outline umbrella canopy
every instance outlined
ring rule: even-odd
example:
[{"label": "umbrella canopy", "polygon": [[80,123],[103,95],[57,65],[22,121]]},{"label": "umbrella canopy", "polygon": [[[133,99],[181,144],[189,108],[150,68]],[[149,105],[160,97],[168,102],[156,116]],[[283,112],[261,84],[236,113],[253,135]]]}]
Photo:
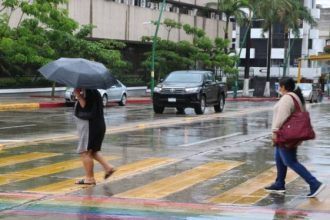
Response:
[{"label": "umbrella canopy", "polygon": [[40,68],[39,71],[44,77],[50,80],[66,85],[70,87],[78,88],[93,89],[107,89],[116,84],[116,79],[112,76],[107,68],[101,63],[95,62],[80,58],[61,58],[51,62]]}]

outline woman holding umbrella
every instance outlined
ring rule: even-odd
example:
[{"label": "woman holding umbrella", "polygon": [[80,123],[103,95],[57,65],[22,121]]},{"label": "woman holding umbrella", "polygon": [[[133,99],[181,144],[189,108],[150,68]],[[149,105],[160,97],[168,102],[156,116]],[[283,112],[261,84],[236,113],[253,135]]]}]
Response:
[{"label": "woman holding umbrella", "polygon": [[105,179],[109,178],[115,171],[112,165],[108,163],[104,157],[99,153],[103,140],[106,128],[105,127],[102,99],[97,89],[106,89],[116,84],[117,80],[113,77],[107,68],[101,63],[88,60],[81,58],[61,58],[47,64],[39,69],[39,71],[45,78],[73,88],[85,88],[84,90],[75,89],[74,93],[77,99],[77,102],[75,106],[75,113],[79,137],[78,149],[77,150],[81,157],[86,174],[85,178],[76,182],[76,184],[96,184],[93,168],[94,168],[94,159],[102,165],[105,171]]},{"label": "woman holding umbrella", "polygon": [[80,155],[85,171],[85,178],[78,181],[75,183],[78,184],[92,185],[96,184],[94,176],[94,159],[100,163],[105,171],[104,179],[109,178],[115,171],[114,167],[110,164],[107,161],[100,153],[101,147],[106,129],[103,110],[102,99],[100,93],[95,89],[75,89],[74,93],[77,99],[75,107],[75,115],[77,123],[78,132],[79,136],[79,141],[77,151]]}]

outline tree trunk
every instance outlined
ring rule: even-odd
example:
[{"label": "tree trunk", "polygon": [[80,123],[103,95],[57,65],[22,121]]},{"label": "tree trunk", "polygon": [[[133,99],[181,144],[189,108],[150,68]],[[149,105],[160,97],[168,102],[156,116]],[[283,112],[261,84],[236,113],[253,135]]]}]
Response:
[{"label": "tree trunk", "polygon": [[246,46],[245,61],[244,78],[243,96],[249,96],[249,78],[250,62],[250,58],[251,40],[251,27],[249,24],[247,30],[246,42]]},{"label": "tree trunk", "polygon": [[285,26],[284,39],[284,56],[283,71],[283,77],[285,77],[286,76],[287,66],[289,56],[288,51],[288,43],[290,39],[289,40],[289,35],[288,31],[289,31]]},{"label": "tree trunk", "polygon": [[[226,40],[228,40],[229,36],[228,33],[229,25],[230,17],[228,16],[226,16],[226,21],[225,25],[224,38]],[[228,48],[226,46],[224,49],[225,54],[229,53],[228,52]]]},{"label": "tree trunk", "polygon": [[267,72],[266,83],[264,93],[265,98],[270,96],[270,73],[271,57],[272,41],[272,26],[270,23],[269,28],[268,44],[267,47]]}]

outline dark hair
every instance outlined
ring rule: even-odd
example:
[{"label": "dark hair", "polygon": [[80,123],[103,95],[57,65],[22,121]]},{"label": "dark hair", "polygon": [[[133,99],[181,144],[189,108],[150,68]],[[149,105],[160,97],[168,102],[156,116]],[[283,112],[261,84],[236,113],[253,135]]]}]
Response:
[{"label": "dark hair", "polygon": [[279,86],[284,86],[285,89],[290,92],[294,92],[299,98],[302,104],[304,105],[305,103],[305,101],[300,88],[298,86],[296,89],[295,80],[294,82],[293,78],[289,77],[284,77],[286,78],[282,78],[279,83],[281,85]]}]

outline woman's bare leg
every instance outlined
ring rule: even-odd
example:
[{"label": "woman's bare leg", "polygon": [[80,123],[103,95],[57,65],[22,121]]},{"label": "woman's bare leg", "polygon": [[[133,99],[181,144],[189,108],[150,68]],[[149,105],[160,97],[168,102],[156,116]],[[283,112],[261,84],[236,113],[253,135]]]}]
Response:
[{"label": "woman's bare leg", "polygon": [[114,169],[113,165],[112,165],[109,163],[108,162],[101,154],[100,152],[94,152],[91,154],[94,159],[100,163],[105,171],[106,172],[108,172]]},{"label": "woman's bare leg", "polygon": [[84,167],[85,173],[85,182],[88,183],[93,183],[95,182],[94,175],[94,170],[93,172],[94,167],[94,163],[93,158],[91,152],[87,151],[80,154],[82,162]]}]

